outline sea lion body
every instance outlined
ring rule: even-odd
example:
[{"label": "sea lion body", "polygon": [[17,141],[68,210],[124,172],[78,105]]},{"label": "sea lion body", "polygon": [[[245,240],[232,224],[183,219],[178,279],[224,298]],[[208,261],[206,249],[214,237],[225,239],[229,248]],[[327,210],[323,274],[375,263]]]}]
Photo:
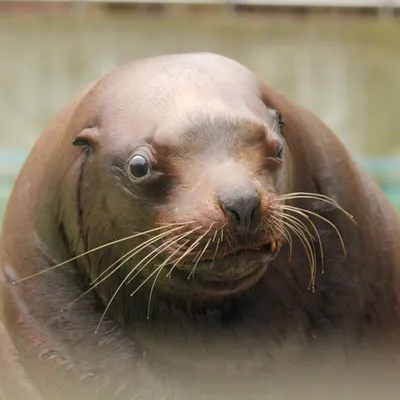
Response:
[{"label": "sea lion body", "polygon": [[[63,109],[36,143],[17,180],[4,218],[0,265],[2,315],[0,364],[11,370],[0,382],[5,398],[33,398],[75,398],[134,399],[187,398],[241,398],[251,391],[255,399],[283,392],[295,366],[319,358],[320,349],[330,349],[336,361],[343,354],[357,354],[359,348],[396,344],[399,328],[399,216],[375,183],[364,173],[338,139],[317,117],[280,94],[242,65],[219,55],[201,53],[163,56],[129,63],[100,78]],[[303,215],[292,211],[308,225],[311,217],[317,232],[309,224],[309,232],[321,240],[323,251],[315,240],[315,253],[308,253],[294,229],[289,240],[283,221],[294,224],[281,204],[295,205],[309,212]],[[136,246],[162,232],[165,227],[171,233],[135,255],[94,289],[72,304],[80,295],[113,270],[108,269]],[[330,202],[300,194],[290,199],[283,196],[294,192],[324,195],[338,203],[346,212]],[[136,234],[140,235],[76,259],[95,247]],[[178,260],[170,275],[157,267],[161,264]],[[10,394],[10,382],[17,382],[22,373],[26,382]],[[161,242],[164,247],[162,256],[153,259]],[[182,252],[197,241],[196,252]],[[77,258],[57,268],[52,267],[71,258]],[[141,237],[140,233],[150,229],[156,232]],[[312,272],[310,285],[310,262],[318,268]],[[282,127],[274,109],[283,116]],[[297,233],[304,229],[297,222]]]}]

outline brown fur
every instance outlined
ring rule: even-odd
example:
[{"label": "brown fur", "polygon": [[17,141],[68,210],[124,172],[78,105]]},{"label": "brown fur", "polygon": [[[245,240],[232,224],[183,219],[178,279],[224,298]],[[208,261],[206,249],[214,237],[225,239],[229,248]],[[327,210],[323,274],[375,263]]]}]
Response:
[{"label": "brown fur", "polygon": [[[8,374],[0,374],[0,398],[4,392],[7,399],[41,398],[27,392],[37,390],[43,398],[89,398],[95,393],[100,399],[221,398],[264,398],[269,393],[290,394],[288,382],[294,382],[300,371],[309,380],[324,364],[342,369],[341,353],[357,365],[360,353],[378,349],[380,355],[390,353],[400,327],[398,305],[400,252],[396,241],[400,236],[399,217],[375,183],[359,167],[335,135],[311,113],[285,97],[241,65],[221,56],[204,53],[156,57],[127,64],[99,79],[59,113],[33,149],[17,181],[6,212],[2,237],[0,266],[2,314],[0,364]],[[146,319],[151,283],[131,297],[135,282],[120,289],[97,333],[96,327],[109,300],[139,256],[66,311],[60,311],[78,297],[101,272],[143,239],[121,243],[16,284],[12,283],[102,244],[165,223],[196,221],[184,228],[200,228],[189,237],[192,241],[214,224],[206,239],[223,226],[234,227],[232,217],[218,201],[218,196],[230,196],[233,189],[245,192],[250,181],[260,197],[260,225],[248,241],[232,236],[235,251],[275,240],[280,251],[267,263],[262,252],[252,254],[251,261],[236,254],[224,259],[228,244],[216,251],[217,261],[211,272],[207,269],[213,252],[204,252],[193,279],[183,279],[187,266],[179,264],[170,278],[162,274],[154,288],[150,318]],[[289,263],[289,246],[278,229],[270,230],[274,204],[279,203],[279,194],[292,192],[320,193],[335,200],[354,217],[356,224],[337,208],[318,200],[300,199],[288,202],[323,216],[337,226],[347,248],[347,258],[343,255],[338,236],[329,225],[313,217],[324,247],[324,274],[321,273],[321,255],[317,248],[318,268],[314,291],[308,290],[310,274],[306,252],[293,234],[293,254]],[[133,186],[123,166],[133,147],[145,141],[153,142],[153,153],[160,177],[152,183]],[[286,122],[280,134],[269,110],[279,110]],[[271,160],[282,136],[284,143],[283,165]],[[138,277],[143,281],[155,268],[155,260]],[[89,141],[89,148],[71,146],[76,139]],[[19,378],[26,375],[29,385],[24,387]],[[234,279],[252,271],[250,278]],[[322,363],[322,353],[331,361]],[[296,395],[309,393],[306,387]]]}]

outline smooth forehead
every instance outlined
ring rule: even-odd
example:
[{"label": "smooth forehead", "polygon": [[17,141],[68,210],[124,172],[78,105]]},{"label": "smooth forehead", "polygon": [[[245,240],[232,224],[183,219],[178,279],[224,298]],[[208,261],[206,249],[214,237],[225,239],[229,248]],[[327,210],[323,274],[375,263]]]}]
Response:
[{"label": "smooth forehead", "polygon": [[211,91],[229,94],[238,92],[242,95],[250,91],[257,91],[257,85],[253,73],[245,67],[237,62],[219,55],[204,53],[196,53],[192,54],[168,55],[135,61],[122,66],[108,74],[98,85],[109,94],[115,96],[115,101],[124,100],[129,91],[132,100],[138,97],[142,100],[150,100],[156,103],[164,104],[169,101],[171,95],[178,95],[185,91],[192,91],[201,94],[209,95]]},{"label": "smooth forehead", "polygon": [[194,53],[162,56],[136,61],[122,66],[104,77],[94,89],[95,110],[107,132],[131,133],[138,140],[142,135],[145,140],[152,135],[178,131],[183,132],[192,131],[195,125],[204,122],[211,127],[214,122],[220,125],[222,121],[251,121],[269,124],[273,122],[267,109],[261,101],[258,81],[252,72],[242,65],[228,58],[210,53]]}]

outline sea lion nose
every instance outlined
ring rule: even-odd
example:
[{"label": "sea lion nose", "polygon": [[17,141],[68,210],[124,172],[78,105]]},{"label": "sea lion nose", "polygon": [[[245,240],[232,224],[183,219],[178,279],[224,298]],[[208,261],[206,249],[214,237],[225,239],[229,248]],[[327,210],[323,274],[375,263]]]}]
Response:
[{"label": "sea lion nose", "polygon": [[248,233],[256,227],[257,227],[260,220],[260,197],[258,191],[250,189],[248,190],[240,191],[223,196],[219,196],[219,202],[224,211],[235,221],[239,235]]}]

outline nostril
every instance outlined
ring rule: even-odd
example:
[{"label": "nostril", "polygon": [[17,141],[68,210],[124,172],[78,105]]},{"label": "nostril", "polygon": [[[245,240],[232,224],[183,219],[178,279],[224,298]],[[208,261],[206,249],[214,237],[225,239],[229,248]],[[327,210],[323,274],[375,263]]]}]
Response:
[{"label": "nostril", "polygon": [[260,205],[261,203],[259,198],[258,201],[255,203],[251,212],[251,221],[254,221],[258,219],[260,215],[260,209],[261,209]]},{"label": "nostril", "polygon": [[227,208],[225,209],[232,214],[235,218],[236,220],[236,222],[239,226],[241,219],[241,218],[238,212],[233,209]]},{"label": "nostril", "polygon": [[254,190],[249,191],[244,191],[233,193],[228,196],[220,196],[218,200],[222,208],[227,215],[236,225],[239,232],[245,233],[254,229],[260,220],[261,200],[258,191]]}]

